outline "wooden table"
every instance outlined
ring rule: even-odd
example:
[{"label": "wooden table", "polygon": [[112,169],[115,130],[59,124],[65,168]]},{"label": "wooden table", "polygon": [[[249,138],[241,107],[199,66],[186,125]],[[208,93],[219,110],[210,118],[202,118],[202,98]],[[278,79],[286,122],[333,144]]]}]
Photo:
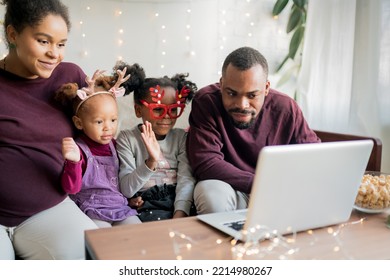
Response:
[{"label": "wooden table", "polygon": [[[388,213],[374,214],[365,214],[354,210],[349,221],[343,224],[299,233],[295,236],[285,236],[286,246],[278,245],[271,250],[265,250],[276,243],[268,240],[259,243],[249,248],[243,243],[232,245],[230,237],[201,222],[195,217],[144,223],[143,224],[119,226],[111,228],[92,230],[86,231],[85,235],[86,253],[87,259],[118,260],[134,259],[139,260],[149,259],[166,260],[185,259],[189,260],[260,259],[301,259],[305,260],[316,259],[326,260],[331,259],[390,259],[390,230],[385,224]],[[244,250],[244,255],[237,255],[238,250]],[[248,252],[255,253],[248,256]]]}]

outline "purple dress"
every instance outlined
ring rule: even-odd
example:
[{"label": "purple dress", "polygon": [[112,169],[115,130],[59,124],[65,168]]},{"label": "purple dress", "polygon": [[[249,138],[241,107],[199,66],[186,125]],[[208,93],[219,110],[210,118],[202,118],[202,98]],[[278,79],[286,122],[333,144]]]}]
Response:
[{"label": "purple dress", "polygon": [[109,145],[113,156],[96,156],[92,155],[91,151],[85,142],[81,139],[77,139],[76,142],[86,156],[87,165],[82,180],[82,186],[81,191],[76,194],[70,196],[84,213],[86,213],[90,218],[110,222],[121,221],[127,218],[127,217],[137,215],[137,211],[129,207],[127,199],[119,190],[119,182],[118,177],[119,163],[116,151],[112,141]]}]

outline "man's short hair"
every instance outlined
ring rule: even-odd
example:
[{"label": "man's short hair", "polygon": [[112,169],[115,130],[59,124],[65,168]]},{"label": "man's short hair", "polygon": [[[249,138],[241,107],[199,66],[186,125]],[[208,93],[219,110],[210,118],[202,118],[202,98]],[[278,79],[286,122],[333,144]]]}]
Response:
[{"label": "man's short hair", "polygon": [[262,66],[266,79],[268,76],[268,65],[267,61],[263,55],[257,50],[250,47],[242,47],[235,50],[228,55],[225,60],[222,67],[222,75],[224,76],[227,68],[229,64],[242,71],[248,70],[254,66],[259,64]]}]

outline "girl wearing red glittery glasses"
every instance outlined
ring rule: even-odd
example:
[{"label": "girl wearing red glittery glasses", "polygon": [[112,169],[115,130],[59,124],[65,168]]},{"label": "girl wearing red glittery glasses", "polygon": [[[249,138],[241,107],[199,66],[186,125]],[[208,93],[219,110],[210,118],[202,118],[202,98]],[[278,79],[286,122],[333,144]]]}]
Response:
[{"label": "girl wearing red glittery glasses", "polygon": [[[187,104],[192,98],[197,89],[196,84],[186,79],[189,74],[178,74],[172,77],[150,78],[145,78],[145,73],[142,68],[136,73],[131,73],[132,78],[121,85],[129,92],[133,91],[134,97],[134,107],[136,116],[142,120],[140,124],[132,128],[121,131],[117,138],[117,149],[120,160],[120,185],[122,193],[129,198],[129,206],[137,208],[141,222],[183,217],[190,215],[193,199],[193,192],[195,180],[192,175],[192,171],[189,165],[186,153],[186,131],[179,128],[174,128],[176,121],[182,114]],[[123,67],[131,68],[123,62]]]}]

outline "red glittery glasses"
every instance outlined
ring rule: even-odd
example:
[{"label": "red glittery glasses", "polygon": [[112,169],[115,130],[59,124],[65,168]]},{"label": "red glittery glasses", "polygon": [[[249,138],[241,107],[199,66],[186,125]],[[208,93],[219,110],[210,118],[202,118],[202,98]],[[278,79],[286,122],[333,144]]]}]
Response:
[{"label": "red glittery glasses", "polygon": [[155,103],[151,104],[147,102],[144,100],[140,100],[140,102],[144,105],[149,108],[150,114],[153,119],[161,119],[165,117],[167,113],[171,119],[175,119],[180,117],[182,114],[184,110],[185,106],[185,104],[171,104],[169,105],[165,104],[161,104]]},{"label": "red glittery glasses", "polygon": [[149,108],[151,117],[155,119],[162,119],[168,114],[171,119],[175,119],[181,116],[183,112],[186,105],[184,103],[189,93],[189,89],[184,86],[179,93],[176,89],[176,103],[168,105],[166,104],[162,104],[161,101],[166,91],[160,89],[162,88],[158,84],[156,87],[152,87],[149,89],[152,99],[155,103],[149,103],[144,100],[139,100],[142,104]]}]

